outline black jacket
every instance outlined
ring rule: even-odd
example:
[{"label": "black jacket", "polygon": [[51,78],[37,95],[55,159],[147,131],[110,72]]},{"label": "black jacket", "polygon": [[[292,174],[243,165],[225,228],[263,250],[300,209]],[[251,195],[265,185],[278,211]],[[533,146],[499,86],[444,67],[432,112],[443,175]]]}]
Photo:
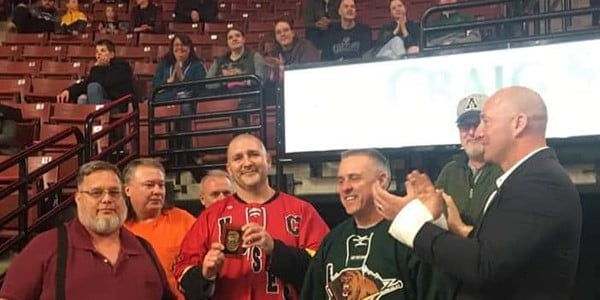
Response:
[{"label": "black jacket", "polygon": [[417,254],[425,260],[461,281],[456,300],[472,300],[476,299],[489,300],[570,300],[577,270],[582,220],[581,204],[577,190],[564,169],[560,164],[553,150],[545,149],[535,154],[515,169],[503,183],[469,238],[465,239],[454,235],[430,223],[425,224],[415,237],[414,248]]},{"label": "black jacket", "polygon": [[87,85],[90,83],[95,82],[99,83],[106,91],[109,97],[113,100],[125,95],[133,93],[133,76],[131,67],[127,61],[117,58],[113,58],[108,66],[94,66],[90,71],[88,76],[82,81],[68,88],[70,100],[72,102],[76,102],[78,96],[87,93]]}]

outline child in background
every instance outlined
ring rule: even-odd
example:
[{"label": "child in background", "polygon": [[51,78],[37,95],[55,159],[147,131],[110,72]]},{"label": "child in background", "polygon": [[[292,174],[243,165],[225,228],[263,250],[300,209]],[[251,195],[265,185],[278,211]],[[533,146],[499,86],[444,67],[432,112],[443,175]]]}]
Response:
[{"label": "child in background", "polygon": [[115,34],[119,33],[119,23],[115,9],[113,6],[107,6],[105,9],[104,20],[100,21],[98,25],[98,30],[100,33],[107,34]]}]

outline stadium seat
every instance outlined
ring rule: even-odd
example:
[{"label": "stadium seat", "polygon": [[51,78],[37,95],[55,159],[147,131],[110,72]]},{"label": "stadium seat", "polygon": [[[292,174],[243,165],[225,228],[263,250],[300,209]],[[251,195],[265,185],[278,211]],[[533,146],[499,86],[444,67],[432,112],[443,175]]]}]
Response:
[{"label": "stadium seat", "polygon": [[77,79],[84,77],[86,73],[86,65],[80,62],[66,62],[46,61],[42,61],[41,69],[38,76],[45,78]]},{"label": "stadium seat", "polygon": [[57,61],[61,60],[65,57],[66,53],[66,47],[61,45],[44,46],[32,45],[24,45],[22,52],[22,57],[26,60],[52,60]]}]

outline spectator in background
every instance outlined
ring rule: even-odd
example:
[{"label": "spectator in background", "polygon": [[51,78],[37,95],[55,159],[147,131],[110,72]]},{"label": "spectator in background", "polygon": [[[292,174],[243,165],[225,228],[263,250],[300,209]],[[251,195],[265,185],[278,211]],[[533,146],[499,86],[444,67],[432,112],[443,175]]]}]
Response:
[{"label": "spectator in background", "polygon": [[[152,88],[155,89],[164,84],[188,81],[200,80],[206,78],[206,71],[202,62],[198,57],[195,52],[194,46],[189,36],[177,32],[171,40],[169,51],[161,60],[152,81]],[[184,88],[166,89],[159,92],[156,97],[158,102],[193,97],[195,92],[188,87]],[[192,103],[186,103],[182,105],[182,114],[187,115],[195,113],[195,105]]]},{"label": "spectator in background", "polygon": [[325,33],[331,24],[339,22],[339,18],[338,9],[340,4],[340,0],[304,0],[304,13],[303,17],[305,22],[305,33],[306,39],[312,42],[318,49],[322,50],[324,49],[323,40]]},{"label": "spectator in background", "polygon": [[98,25],[98,32],[105,34],[115,34],[119,33],[119,21],[114,7],[112,6],[106,6],[104,15],[105,19],[99,22]]},{"label": "spectator in background", "polygon": [[133,94],[133,73],[131,67],[127,61],[121,59],[115,58],[115,46],[113,42],[109,40],[104,39],[95,42],[96,52],[96,62],[85,79],[69,87],[57,95],[57,102],[75,102],[85,104],[103,104],[129,94]]},{"label": "spectator in background", "polygon": [[128,199],[128,216],[124,226],[134,234],[143,238],[151,244],[158,258],[163,269],[167,275],[167,279],[172,293],[180,300],[184,300],[184,296],[179,292],[177,281],[170,270],[179,252],[181,243],[185,236],[196,220],[193,216],[184,210],[172,206],[166,203],[165,170],[161,163],[154,159],[148,158],[132,160],[123,170],[124,191]]},{"label": "spectator in background", "polygon": [[[245,34],[240,28],[232,27],[226,32],[227,40],[228,52],[214,61],[206,76],[209,78],[223,76],[232,76],[246,74],[255,74],[261,78],[265,79],[265,61],[261,54],[250,49],[245,46]],[[256,102],[254,98],[245,97],[241,100],[240,107],[246,107],[253,106]],[[247,86],[248,82],[228,82],[226,86],[229,89],[233,89]]]},{"label": "spectator in background", "polygon": [[324,37],[323,44],[322,60],[344,60],[357,58],[361,58],[363,54],[372,48],[372,43],[371,30],[368,26],[356,21],[356,9],[354,0],[343,0],[340,4],[338,12],[340,16],[340,23],[332,24],[327,30]]},{"label": "spectator in background", "polygon": [[53,33],[57,31],[58,29],[60,18],[54,0],[39,0],[35,6],[28,7],[28,0],[20,0],[15,3],[17,4],[13,10],[12,17],[12,21],[15,25],[18,33],[37,33],[48,32]]},{"label": "spectator in background", "polygon": [[228,173],[224,171],[219,169],[215,169],[207,172],[205,176],[201,179],[200,183],[200,187],[199,200],[206,209],[217,201],[225,198],[229,196],[235,192],[234,186]]},{"label": "spectator in background", "polygon": [[[202,62],[198,57],[195,52],[194,46],[189,36],[177,32],[171,40],[169,51],[161,60],[152,81],[152,88],[155,89],[164,84],[200,80],[206,78],[206,71]],[[158,91],[155,97],[155,101],[160,102],[195,97],[199,92],[198,87],[184,86],[185,87],[166,88]],[[169,139],[169,147],[173,149],[188,149],[191,145],[191,138],[182,138],[180,139]],[[196,114],[196,102],[188,102],[181,104],[181,113],[184,115]],[[180,131],[188,131],[192,128],[191,120],[182,120],[175,123],[175,130]],[[178,158],[181,162],[185,162],[189,161],[189,155],[184,155]]]},{"label": "spectator in background", "polygon": [[210,22],[217,21],[217,11],[218,5],[217,1],[213,0],[177,0],[175,8],[174,17],[174,21],[178,22],[189,23]]},{"label": "spectator in background", "polygon": [[[426,43],[431,46],[449,45],[454,44],[461,43],[476,42],[481,41],[481,32],[477,29],[452,29],[450,30],[443,30],[434,32],[428,36]],[[433,26],[452,25],[471,22],[475,20],[474,16],[469,14],[460,12],[453,9],[451,10],[443,11],[427,21],[427,26]],[[457,2],[457,0],[439,0],[438,4],[441,5],[453,4]]]},{"label": "spectator in background", "polygon": [[446,164],[441,171],[436,182],[436,187],[441,189],[454,200],[464,226],[460,226],[460,232],[470,232],[470,227],[476,225],[485,203],[491,194],[496,188],[496,179],[502,175],[503,171],[496,165],[492,163],[486,163],[484,159],[484,146],[481,139],[477,137],[475,133],[480,121],[481,110],[488,96],[480,94],[472,94],[460,100],[457,107],[457,125],[459,130],[460,142],[464,152],[454,156],[452,161]]},{"label": "spectator in background", "polygon": [[155,33],[160,32],[159,24],[161,23],[161,17],[160,8],[154,3],[150,0],[136,0],[136,6],[132,8],[130,15],[130,26],[133,32],[140,33]]},{"label": "spectator in background", "polygon": [[67,10],[65,14],[61,18],[61,32],[68,34],[77,35],[86,31],[87,27],[87,18],[85,14],[79,10],[78,0],[67,0],[66,5]]},{"label": "spectator in background", "polygon": [[378,38],[375,44],[376,49],[380,49],[390,42],[394,43],[395,41],[400,42],[401,40],[404,52],[415,53],[419,52],[419,45],[420,26],[416,23],[408,20],[406,6],[402,0],[391,0],[389,4],[390,6],[390,13],[394,20],[392,23],[384,26],[380,29]]},{"label": "spectator in background", "polygon": [[319,62],[319,52],[311,42],[301,38],[296,35],[291,21],[281,19],[275,22],[274,30],[276,42],[273,49],[270,54],[270,59],[275,59],[275,63],[282,65],[289,65],[315,62]]}]

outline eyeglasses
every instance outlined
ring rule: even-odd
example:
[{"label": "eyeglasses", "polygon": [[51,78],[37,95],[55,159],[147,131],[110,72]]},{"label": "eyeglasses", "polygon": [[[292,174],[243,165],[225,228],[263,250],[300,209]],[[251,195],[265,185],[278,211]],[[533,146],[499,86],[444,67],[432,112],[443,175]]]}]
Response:
[{"label": "eyeglasses", "polygon": [[78,192],[87,194],[88,195],[93,198],[98,200],[103,198],[106,194],[108,194],[110,198],[115,198],[113,199],[119,198],[123,195],[121,190],[113,189],[93,189],[88,191],[83,190]]}]

